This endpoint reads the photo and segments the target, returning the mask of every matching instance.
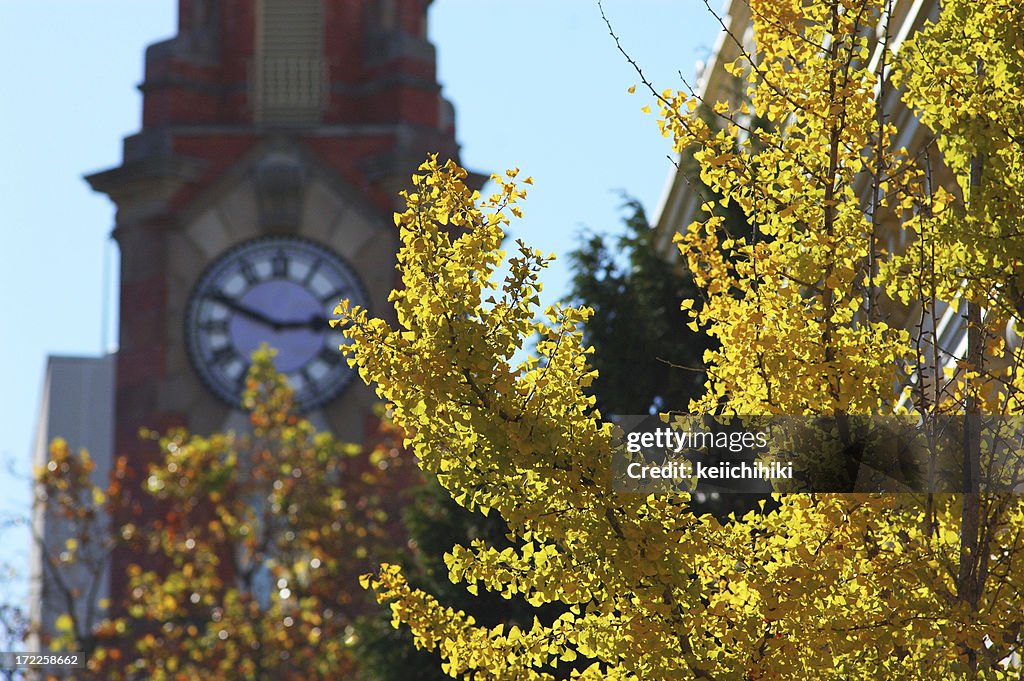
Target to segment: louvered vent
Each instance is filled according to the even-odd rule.
[[[258,124],[273,125],[310,125],[320,122],[325,93],[325,66],[322,56],[322,0],[260,0],[255,57],[252,69],[252,93],[255,119]]]

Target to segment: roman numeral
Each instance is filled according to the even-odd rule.
[[[235,380],[235,386],[236,392],[240,393],[246,388],[246,381],[250,365],[244,364],[242,368]]]
[[[232,345],[224,345],[214,350],[211,356],[211,363],[219,366],[223,366],[230,362],[237,354]]]
[[[321,349],[317,357],[322,362],[331,367],[337,366],[343,358],[339,349],[326,347]]]
[[[224,333],[228,333],[228,323],[226,319],[209,319],[204,321],[200,324],[200,328],[205,332],[212,334]]]
[[[346,297],[347,292],[345,288],[341,288],[331,292],[321,298],[321,302],[326,305],[336,305],[341,299]]]
[[[278,250],[271,260],[272,274],[273,277],[279,279],[284,279],[288,277],[289,262],[283,250]]]
[[[316,273],[322,264],[322,259],[318,258],[312,263],[303,280],[301,285],[308,287]]]
[[[258,277],[250,262],[242,258],[239,263],[240,271],[246,281],[248,286],[252,286],[258,282]]]
[[[307,366],[295,372],[296,377],[301,378],[301,387],[297,387],[297,393],[302,394],[310,394],[314,392],[317,387],[317,383],[312,377]]]

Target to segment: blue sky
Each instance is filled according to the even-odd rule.
[[[121,139],[139,129],[140,93],[144,46],[174,34],[177,3],[172,0],[0,0],[0,199],[4,208],[0,222],[0,304],[0,373],[4,384],[0,403],[0,514],[27,513],[29,460],[46,354],[96,355],[116,341],[116,247],[109,241],[114,209],[106,197],[93,193],[81,176],[120,164]],[[654,116],[639,112],[648,99],[625,91],[638,80],[608,34],[594,0],[435,0],[431,10],[431,38],[438,48],[439,80],[456,107],[458,136],[465,166],[488,173],[516,166],[535,178],[522,221],[513,224],[513,235],[560,257],[573,247],[580,229],[617,230],[621,189],[638,198],[653,213],[670,168],[668,143],[657,130]],[[700,0],[606,0],[605,9],[622,41],[658,88],[680,86],[678,72],[691,79],[695,64],[709,55],[719,28]],[[26,564],[27,538],[18,532],[0,536],[0,563]],[[563,259],[545,277],[545,304],[564,295],[568,272]]]

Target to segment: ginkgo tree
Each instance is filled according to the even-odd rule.
[[[271,350],[254,352],[244,399],[251,426],[248,432],[199,435],[182,430],[152,435],[160,449],[144,480],[134,480],[123,458],[116,462],[108,484],[100,486],[90,477],[94,464],[85,451],[74,452],[60,439],[52,444],[49,462],[36,473],[38,503],[64,523],[67,545],[44,555],[48,582],[63,613],[56,618],[52,639],[41,641],[52,649],[81,652],[85,662],[79,669],[51,669],[56,678],[111,681],[137,679],[166,680],[197,679],[244,681],[329,679],[357,674],[355,622],[373,605],[358,586],[357,576],[375,563],[398,556],[404,535],[399,513],[420,478],[400,446],[399,434],[383,422],[364,446],[342,444],[297,412],[293,391],[273,366]],[[109,583],[111,556],[118,552],[128,563],[125,576]]]
[[[422,467],[434,474],[460,504],[503,516],[515,545],[499,550],[480,542],[454,547],[446,558],[452,580],[537,604],[562,603],[562,615],[525,626],[487,627],[408,584],[400,568],[386,564],[364,580],[423,647],[438,652],[449,675],[482,679],[549,679],[568,668],[574,677],[594,679],[1019,678],[1022,626],[1024,503],[981,484],[991,445],[974,426],[980,416],[1005,415],[1004,426],[1021,412],[1022,350],[1004,343],[1005,330],[1020,314],[1024,251],[1021,211],[1024,63],[1024,7],[1014,1],[946,0],[940,18],[892,51],[888,0],[750,0],[754,42],[728,67],[748,85],[742,102],[708,102],[720,121],[711,125],[694,113],[705,103],[691,92],[657,92],[662,129],[679,151],[693,148],[703,182],[719,195],[677,239],[702,294],[683,303],[696,327],[720,342],[708,355],[705,394],[688,406],[698,414],[823,415],[843,425],[848,416],[906,412],[920,419],[962,415],[966,424],[960,451],[963,493],[779,495],[777,508],[725,523],[689,513],[687,495],[630,495],[613,492],[609,472],[613,434],[584,392],[595,377],[579,332],[590,311],[555,305],[536,320],[540,274],[551,258],[518,241],[510,258],[501,250],[504,232],[524,196],[515,169],[498,178],[495,195],[483,200],[466,186],[464,169],[432,159],[422,166],[397,220],[402,244],[398,259],[404,286],[393,293],[397,327],[341,303],[352,360],[390,403]],[[882,104],[895,84],[931,134],[921,149],[904,150]],[[937,321],[946,309],[963,310],[964,348],[940,347]],[[739,204],[753,230],[747,237],[727,233],[720,215],[724,204]],[[535,355],[517,362],[518,352],[536,337]]]

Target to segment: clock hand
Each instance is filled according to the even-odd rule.
[[[307,328],[315,332],[329,329],[329,322],[327,318],[323,316],[314,315],[305,320],[301,320],[282,322],[277,323],[280,329],[302,329]]]
[[[307,328],[313,331],[322,331],[329,328],[329,322],[327,318],[321,315],[314,315],[305,320],[287,321],[281,321],[273,319],[259,311],[246,306],[218,291],[210,296],[214,300],[239,313],[276,331]]]
[[[209,296],[214,300],[239,313],[257,322],[270,327],[276,331],[285,327],[281,322],[272,319],[260,312],[243,305],[219,291]]]
[[[309,328],[313,331],[326,331],[329,327],[329,323],[326,317],[313,315],[309,318],[305,324]]]

